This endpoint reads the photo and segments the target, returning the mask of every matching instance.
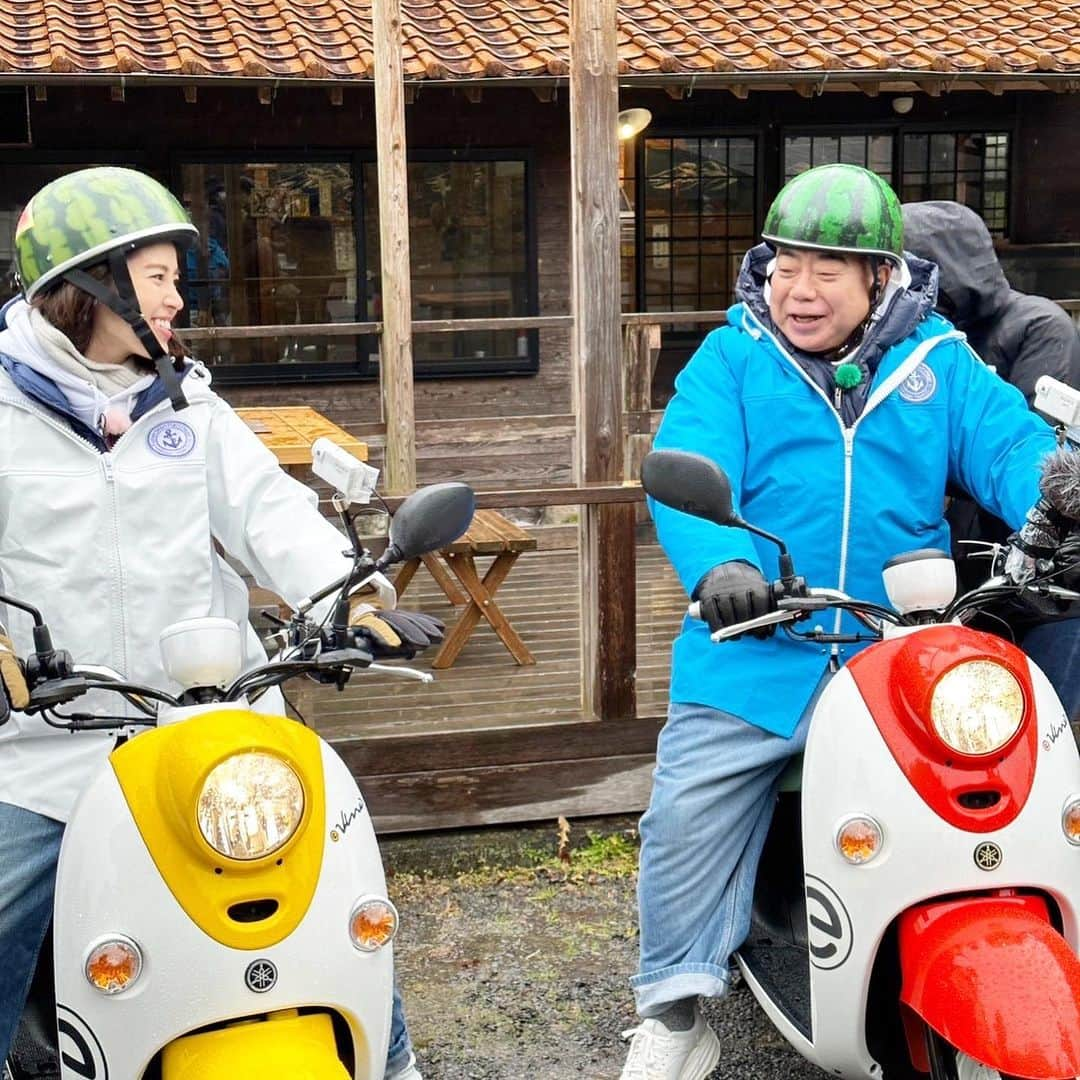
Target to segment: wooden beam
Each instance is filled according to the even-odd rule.
[[[944,88],[944,81],[940,79],[924,79],[917,82],[918,88],[931,97],[937,98],[941,96]]]
[[[110,94],[110,100],[115,103],[123,103],[125,100],[125,87],[121,84],[117,85],[115,84],[110,86],[109,90]]]
[[[463,89],[464,96],[470,103],[477,104],[481,102],[483,93],[481,87],[473,85],[466,85]]]
[[[734,83],[727,86],[727,88],[738,100],[745,100],[748,98],[749,90],[748,86],[745,84]]]
[[[880,95],[880,84],[877,82],[859,82],[857,86],[867,97],[876,98]]]
[[[675,100],[684,100],[687,96],[687,87],[684,85],[666,85],[665,90],[669,97]]]
[[[573,398],[576,416],[575,478],[579,485],[623,480],[625,447],[623,403],[617,137],[618,83],[616,0],[570,0],[570,90],[572,205],[571,281]],[[583,711],[600,720],[632,717],[636,710],[634,678],[636,642],[632,624],[635,607],[633,509],[626,505],[587,506],[581,517],[581,614]]]
[[[390,494],[408,493],[416,487],[415,411],[411,333],[411,294],[404,82],[401,45],[402,31],[400,0],[371,0],[374,47],[377,162],[383,327],[380,343],[380,374],[382,409],[387,431],[384,465],[385,489]]]
[[[198,90],[197,85],[190,85],[184,86],[183,91],[184,100],[188,104],[197,104]]]
[[[545,103],[550,103],[555,100],[556,90],[555,86],[542,86],[540,87],[534,87],[532,90],[538,101]]]
[[[40,84],[34,87],[34,98],[35,102],[47,102],[47,89],[46,85]]]
[[[257,87],[257,94],[259,103],[266,106],[270,105],[273,100],[273,91],[272,87],[266,85]]]
[[[406,105],[411,105],[416,102],[418,95],[418,91],[417,86],[413,83],[407,83],[404,88],[404,96]]]
[[[343,88],[340,86],[333,86],[329,88],[328,93],[330,104],[335,107],[339,107],[343,105]]]

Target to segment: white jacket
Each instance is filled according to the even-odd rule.
[[[166,400],[139,418],[108,454],[102,452],[28,395],[0,368],[0,591],[40,608],[56,648],[70,651],[76,663],[106,664],[136,681],[176,692],[161,667],[157,636],[166,625],[183,618],[225,614],[247,630],[246,668],[265,661],[265,655],[248,621],[248,593],[241,579],[215,549],[214,540],[249,569],[258,582],[294,604],[350,571],[346,538],[317,511],[314,493],[286,474],[260,440],[210,388],[210,374],[198,364],[183,382],[190,407],[176,414]],[[117,733],[71,733],[48,727],[41,718],[15,713],[0,730],[0,800],[64,821],[91,773],[113,747]],[[131,716],[132,709],[117,695],[97,691],[60,710]],[[20,657],[32,650],[31,617],[9,606],[5,619]]]

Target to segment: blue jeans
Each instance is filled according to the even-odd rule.
[[[807,708],[792,738],[780,737],[746,722],[733,714],[696,704],[672,703],[659,739],[650,805],[640,823],[641,849],[638,892],[640,927],[639,973],[632,979],[638,1013],[645,1018],[661,1013],[671,1002],[698,995],[720,997],[728,989],[730,957],[748,934],[756,871],[771,819],[777,782],[790,757],[804,749],[812,706]]]
[[[0,1064],[6,1058],[29,990],[41,945],[51,921],[56,867],[64,826],[60,822],[12,805],[0,803],[0,955],[4,955],[4,963],[0,965]],[[401,997],[395,984],[386,1075],[389,1079],[408,1065],[412,1048],[405,1022]]]
[[[1071,722],[1080,721],[1080,617],[1051,623],[1039,624],[1026,631],[1019,641],[1020,646],[1029,657],[1043,672],[1054,687]]]

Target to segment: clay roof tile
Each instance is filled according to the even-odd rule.
[[[1080,71],[1076,0],[895,0],[886,8],[872,0],[620,0],[620,70],[628,73],[763,70],[855,70],[894,67],[923,71]],[[174,73],[310,79],[371,78],[371,0],[0,0],[0,69],[19,72]],[[404,53],[411,78],[490,78],[568,74],[569,0],[402,0]]]

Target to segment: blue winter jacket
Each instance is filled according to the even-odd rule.
[[[872,376],[867,402],[857,420],[846,427],[829,396],[794,358],[772,326],[759,295],[728,310],[728,325],[709,334],[679,376],[653,445],[702,453],[720,464],[730,478],[736,512],[744,519],[786,540],[798,571],[811,586],[838,588],[858,598],[887,603],[881,578],[882,565],[895,554],[919,548],[949,549],[949,532],[943,515],[946,485],[951,480],[1016,529],[1037,497],[1039,463],[1056,445],[1052,429],[1029,410],[1022,394],[984,365],[948,321],[930,312],[936,281],[921,262],[922,280],[893,302],[903,306],[920,287],[927,291],[912,330],[883,350]],[[721,644],[712,644],[706,624],[687,617],[673,647],[671,700],[719,708],[789,738],[836,647],[790,640],[782,631],[765,640],[748,637]],[[716,564],[739,558],[758,566],[770,580],[778,576],[775,546],[744,531],[715,525],[649,501],[660,541],[688,593]],[[849,616],[828,611],[812,618],[828,630],[862,628]],[[864,645],[844,645],[836,650],[841,662]]]

